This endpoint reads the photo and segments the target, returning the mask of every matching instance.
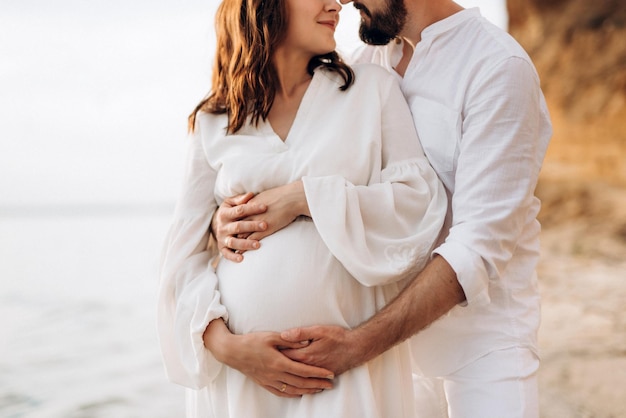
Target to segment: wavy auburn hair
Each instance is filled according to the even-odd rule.
[[[271,60],[274,49],[285,37],[288,21],[286,0],[223,0],[216,13],[215,24],[217,38],[216,53],[213,69],[211,91],[196,107],[189,117],[189,130],[193,132],[197,113],[201,111],[217,114],[228,114],[227,133],[234,133],[241,129],[249,117],[254,124],[266,119],[274,101],[277,85],[276,72]],[[313,57],[309,63],[307,70],[312,75],[314,70],[321,66],[339,74],[345,83],[339,89],[344,91],[350,87],[354,80],[354,74],[351,68],[334,52]]]

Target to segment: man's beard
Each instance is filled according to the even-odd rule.
[[[359,30],[359,35],[362,41],[368,44],[375,45],[385,45],[398,36],[406,21],[407,11],[403,0],[390,0],[384,10],[380,12],[372,13],[365,6],[358,2],[354,3],[354,7],[360,10],[369,17],[369,23],[364,19],[361,23]]]

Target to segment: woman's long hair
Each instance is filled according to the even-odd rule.
[[[275,98],[277,82],[276,72],[271,61],[273,50],[283,39],[286,33],[288,19],[285,0],[223,0],[216,13],[215,22],[217,40],[216,53],[212,76],[212,87],[208,96],[199,103],[189,117],[189,129],[193,132],[197,112],[202,111],[218,114],[228,113],[227,131],[232,134],[240,130],[250,116],[253,124],[258,124],[260,120],[266,120]],[[316,67],[322,66],[339,74],[344,80],[341,90],[346,90],[354,82],[354,72],[334,51],[328,54],[312,57],[307,69],[311,76]]]

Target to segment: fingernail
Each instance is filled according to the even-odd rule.
[[[264,222],[260,222],[258,226],[259,228],[260,229],[265,230],[267,228],[267,224]]]
[[[299,344],[303,345],[307,345],[309,344],[309,340],[304,340],[299,342],[301,343]]]
[[[332,374],[326,376],[327,379],[332,379],[330,380],[334,379],[334,375]]]
[[[253,241],[252,246],[254,249],[258,249],[259,248],[259,244],[258,242],[254,242]]]
[[[320,389],[315,392],[316,393],[324,392],[323,391],[324,389]]]

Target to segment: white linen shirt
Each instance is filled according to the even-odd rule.
[[[444,184],[449,198],[449,209],[439,245],[434,252],[444,257],[454,270],[466,296],[466,303],[458,306],[413,338],[414,354],[426,375],[445,375],[492,351],[516,346],[527,347],[536,352],[536,336],[540,319],[540,307],[535,268],[538,261],[540,226],[536,218],[541,204],[534,194],[540,168],[551,136],[551,124],[536,72],[530,59],[514,39],[479,15],[478,9],[467,9],[425,28],[404,76],[400,76],[392,69],[401,57],[402,44],[393,42],[384,47],[366,46],[355,54],[356,61],[377,63],[398,76],[403,93],[410,106],[422,146],[431,164]]]

